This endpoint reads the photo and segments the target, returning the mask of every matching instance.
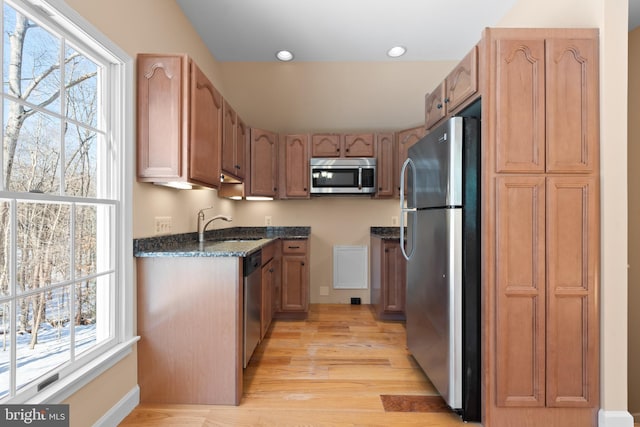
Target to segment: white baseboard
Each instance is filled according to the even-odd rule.
[[[607,411],[600,408],[598,415],[598,427],[634,427],[634,419],[629,412],[625,411]]]
[[[140,387],[137,385],[132,389],[115,405],[100,418],[94,425],[94,427],[111,427],[116,426],[139,404],[140,398]]]

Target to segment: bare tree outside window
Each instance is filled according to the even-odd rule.
[[[109,334],[108,325],[100,325],[100,295],[108,295],[113,275],[109,259],[110,247],[101,247],[101,235],[113,216],[113,206],[100,203],[99,172],[104,159],[104,133],[100,128],[100,67],[63,38],[53,34],[5,3],[3,11],[3,96],[2,175],[0,201],[0,399],[15,394],[17,390],[96,345]],[[11,348],[16,345],[14,358]]]

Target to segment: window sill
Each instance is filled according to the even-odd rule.
[[[141,338],[136,336],[116,346],[86,365],[82,367],[70,375],[60,380],[58,384],[52,385],[51,388],[40,393],[28,402],[34,404],[42,404],[49,403],[51,404],[60,403],[81,389],[100,375],[119,362],[126,356],[131,353],[133,345]]]

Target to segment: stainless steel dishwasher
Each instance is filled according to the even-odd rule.
[[[262,292],[261,287],[261,250],[244,257],[243,264],[244,288],[244,326],[243,365],[245,369],[260,339],[261,325],[261,296]]]

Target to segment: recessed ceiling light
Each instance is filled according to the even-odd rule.
[[[387,54],[389,57],[396,58],[401,56],[405,54],[406,52],[406,48],[402,46],[395,46],[388,50]]]
[[[280,50],[282,51],[278,51],[276,54],[277,59],[284,62],[290,61],[293,59],[293,55],[290,51],[286,50]]]

